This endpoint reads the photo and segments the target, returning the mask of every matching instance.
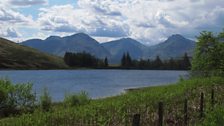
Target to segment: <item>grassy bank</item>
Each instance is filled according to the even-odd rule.
[[[130,91],[125,94],[113,97],[103,99],[91,100],[89,102],[85,102],[85,104],[78,104],[73,106],[69,106],[63,103],[53,105],[49,112],[44,112],[38,108],[32,113],[28,114],[24,114],[16,117],[6,118],[0,120],[0,125],[3,126],[55,126],[77,126],[81,125],[85,126],[106,125],[120,126],[131,125],[132,119],[134,114],[139,113],[141,116],[141,125],[146,126],[157,125],[158,121],[158,103],[162,101],[164,105],[164,119],[163,123],[167,126],[170,122],[176,125],[183,125],[184,121],[184,115],[183,111],[184,107],[184,100],[188,98],[188,123],[191,125],[199,124],[203,124],[203,120],[200,116],[200,95],[202,91],[204,94],[204,103],[205,109],[204,108],[205,119],[204,124],[205,126],[210,118],[205,118],[212,115],[211,108],[211,89],[215,89],[215,102],[217,106],[224,103],[223,99],[224,93],[224,79],[219,77],[213,77],[211,78],[197,78],[189,80],[182,80],[175,84],[164,86],[153,87],[145,88],[137,90]]]

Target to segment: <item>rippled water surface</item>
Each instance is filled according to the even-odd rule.
[[[65,94],[76,92],[84,91],[88,92],[89,96],[93,98],[105,97],[110,96],[116,95],[121,93],[125,90],[123,89],[149,86],[162,85],[175,82],[179,79],[179,76],[186,76],[188,72],[184,71],[164,71],[142,70],[21,70],[17,71],[0,71],[0,78],[7,78],[11,80],[15,83],[24,83],[28,82],[33,83],[34,87],[34,91],[36,91],[37,95],[41,95],[40,94],[44,88],[47,88],[54,101],[59,101],[63,99]]]

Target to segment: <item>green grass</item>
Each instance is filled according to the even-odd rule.
[[[224,107],[220,105],[219,105],[212,111],[208,111],[205,118],[201,124],[198,125],[207,126],[222,126],[224,123]]]
[[[35,49],[17,44],[8,40],[1,38],[0,39],[0,69],[57,69],[68,68],[68,66],[66,65],[61,57],[58,57],[44,53],[40,52]]]
[[[152,125],[156,125],[158,118],[157,114],[158,108],[158,102],[162,101],[164,104],[164,123],[167,124],[167,120],[172,120],[177,125],[183,125],[183,113],[184,99],[187,98],[188,100],[189,122],[190,125],[199,125],[203,124],[203,119],[199,119],[199,108],[200,94],[201,92],[205,93],[205,108],[206,112],[210,111],[211,107],[210,100],[211,95],[210,93],[212,88],[216,89],[215,90],[215,96],[216,104],[220,105],[224,103],[223,99],[224,95],[224,79],[220,77],[214,77],[210,78],[198,78],[187,80],[183,80],[175,84],[163,86],[144,88],[137,90],[131,91],[121,95],[113,97],[102,99],[92,100],[86,104],[82,105],[78,105],[71,107],[67,106],[62,103],[55,104],[50,112],[43,112],[38,108],[34,113],[21,115],[17,117],[5,118],[0,121],[0,125],[11,126],[52,126],[56,125],[61,126],[85,125],[89,124],[92,125],[96,125],[96,123],[101,126],[107,125],[120,126],[131,125],[131,121],[134,114],[139,113],[141,114],[141,123],[143,126]]]

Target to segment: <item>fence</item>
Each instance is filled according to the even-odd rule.
[[[46,126],[105,126],[171,126],[180,125],[184,126],[193,125],[200,123],[205,116],[205,109],[213,110],[217,104],[223,104],[224,90],[221,86],[216,86],[211,89],[209,88],[205,89],[201,88],[198,92],[198,89],[192,89],[199,93],[193,93],[194,94],[186,93],[185,99],[177,96],[170,100],[161,101],[157,104],[150,104],[128,108],[124,108],[120,110],[113,110],[115,109],[107,110],[103,110],[98,107],[95,115],[91,115],[89,119],[85,118],[63,117],[63,119],[59,116],[51,117],[47,117],[47,115],[43,115],[41,118],[46,120]],[[16,124],[19,126],[28,126],[27,122],[20,121],[22,122]],[[0,125],[5,126],[11,126],[7,123],[1,124]],[[122,111],[119,114],[118,111]]]

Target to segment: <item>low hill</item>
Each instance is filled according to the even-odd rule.
[[[35,49],[21,45],[15,43],[6,39],[2,38],[0,38],[0,69],[58,69],[67,68],[67,66],[64,62],[62,58],[54,56],[44,53],[40,52]]]

